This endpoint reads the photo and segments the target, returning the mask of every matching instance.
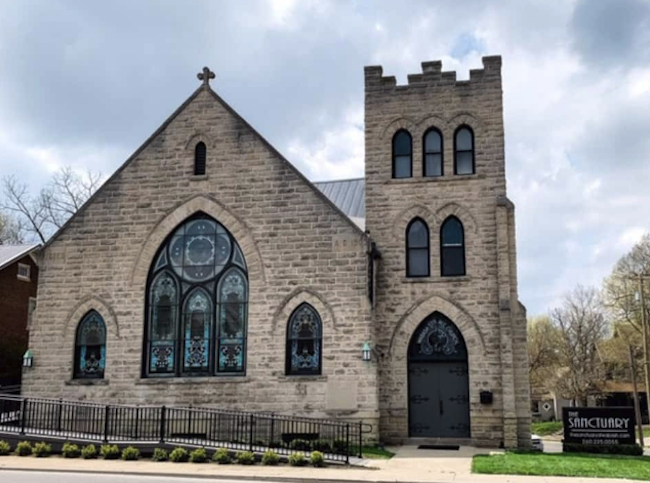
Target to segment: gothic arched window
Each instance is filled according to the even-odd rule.
[[[194,171],[194,175],[204,175],[206,171],[206,167],[207,149],[205,143],[199,141],[195,148]]]
[[[103,379],[106,362],[106,327],[103,319],[98,312],[91,310],[82,319],[77,328],[75,342],[74,378],[83,379]]]
[[[426,133],[424,137],[423,148],[424,146],[424,164],[423,168],[425,177],[432,177],[443,176],[444,172],[443,159],[443,138],[438,128],[432,127]]]
[[[223,374],[245,374],[248,288],[247,270],[242,251],[234,238],[220,223],[204,214],[199,214],[188,219],[167,238],[159,250],[151,269],[147,289],[147,324],[143,376],[189,376]]]
[[[441,276],[456,276],[465,275],[465,252],[464,229],[462,224],[459,219],[454,216],[450,216],[443,223],[441,229]]]
[[[392,174],[393,178],[408,178],[412,177],[412,139],[408,131],[402,129],[395,134],[392,141]]]
[[[406,231],[406,271],[407,277],[424,277],[429,276],[430,272],[429,267],[429,261],[430,255],[429,250],[429,230],[427,225],[421,218],[415,218],[408,225]]]
[[[293,312],[289,320],[287,332],[286,365],[286,375],[321,375],[322,347],[322,323],[318,312],[309,304],[303,303]]]
[[[472,130],[469,126],[463,125],[458,128],[455,133],[454,140],[455,155],[454,170],[455,174],[463,175],[468,174],[474,174],[475,170],[474,134]]]

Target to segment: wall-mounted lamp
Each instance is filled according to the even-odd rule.
[[[368,363],[371,359],[371,352],[372,350],[369,342],[365,342],[362,349],[362,360]]]
[[[29,368],[28,367],[33,367],[33,356],[32,351],[28,349],[23,356],[23,367]]]

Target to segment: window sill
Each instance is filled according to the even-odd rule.
[[[278,377],[277,380],[279,382],[326,382],[328,379],[328,377],[323,375],[284,375]]]
[[[65,386],[96,386],[109,385],[109,379],[73,379],[65,381]]]
[[[424,183],[435,183],[448,182],[472,180],[476,179],[479,180],[486,179],[486,174],[469,174],[465,175],[459,174],[457,175],[451,174],[449,175],[437,176],[435,177],[431,176],[429,177],[419,176],[408,178],[391,178],[385,181],[384,184],[395,184]]]
[[[251,380],[245,376],[202,376],[200,377],[161,377],[139,378],[135,380],[135,385],[180,385],[203,384],[228,383],[247,383]]]
[[[30,282],[31,282],[31,278],[29,277],[27,277],[19,275],[18,274],[17,278],[19,281]]]
[[[472,280],[471,276],[463,275],[465,276],[453,276],[441,277],[443,276],[432,277],[404,278],[402,283],[445,283],[464,282],[468,282]]]
[[[190,181],[200,181],[207,180],[209,179],[207,174],[203,175],[191,175],[190,177]]]

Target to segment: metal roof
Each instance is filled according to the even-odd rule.
[[[362,221],[365,225],[365,178],[356,178],[358,179],[339,180],[319,182],[313,184],[326,195],[338,208],[359,225]]]
[[[29,254],[41,245],[35,244],[30,245],[0,245],[0,271],[15,261]]]

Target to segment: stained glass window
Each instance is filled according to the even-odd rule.
[[[446,219],[441,228],[441,276],[454,276],[465,275],[466,271],[465,264],[465,254],[464,231],[463,226],[459,219],[454,216],[451,216]]]
[[[152,266],[148,286],[148,308],[145,376],[196,376],[222,373],[237,374],[245,373],[248,289],[246,265],[242,251],[230,233],[218,222],[203,213],[190,218],[176,229],[161,246]]]
[[[103,379],[106,362],[106,327],[103,319],[100,314],[93,310],[87,313],[78,325],[76,333],[74,369],[74,377],[81,379]]]
[[[322,324],[318,312],[310,305],[305,303],[299,306],[292,314],[289,321],[287,333],[287,351],[286,371],[288,375],[321,375],[322,344]]]
[[[421,218],[416,218],[409,223],[406,232],[406,267],[407,277],[424,277],[429,276],[429,232],[427,224]]]

